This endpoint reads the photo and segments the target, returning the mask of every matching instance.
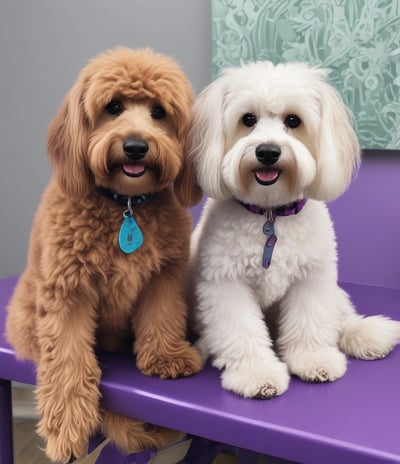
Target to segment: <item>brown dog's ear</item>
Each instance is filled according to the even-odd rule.
[[[92,176],[88,167],[86,158],[87,154],[88,136],[88,121],[85,115],[83,105],[82,86],[79,80],[65,97],[57,114],[50,125],[48,132],[48,154],[51,162],[55,168],[56,176],[59,186],[66,195],[75,198],[81,197],[89,191],[93,181]]]
[[[185,207],[190,207],[195,205],[199,203],[202,199],[203,193],[200,187],[197,182],[193,167],[193,163],[187,156],[185,160],[177,179],[175,180],[174,187],[175,193],[180,204]]]
[[[178,134],[178,139],[182,141],[184,157],[183,164],[177,177],[174,183],[174,189],[178,200],[183,207],[190,207],[195,205],[201,201],[203,193],[197,181],[193,163],[188,145],[188,140],[192,118],[192,108],[194,101],[194,94],[189,82],[185,79],[180,78],[181,90],[179,97],[176,95],[174,99],[175,108],[179,108],[174,112],[177,119]]]

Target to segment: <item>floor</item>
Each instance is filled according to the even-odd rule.
[[[32,419],[14,419],[14,454],[15,464],[50,464],[41,448],[43,445],[35,431],[36,424],[36,420]],[[220,455],[215,459],[213,464],[236,464],[237,461],[235,457],[226,455]],[[91,455],[75,462],[77,464],[94,464],[97,456],[100,450],[96,450]]]
[[[14,444],[14,464],[51,464],[50,460],[46,457],[42,449],[44,444],[36,433],[36,429],[37,419],[33,404],[34,404],[32,390],[26,386],[20,386],[13,389],[13,404],[14,418],[13,422]],[[213,464],[236,464],[237,461],[235,457],[221,454],[214,460]],[[94,464],[97,457],[102,448],[96,450],[90,455],[80,460],[75,462],[75,464]]]

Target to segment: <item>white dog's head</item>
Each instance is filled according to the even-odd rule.
[[[304,63],[273,64],[269,62],[256,62],[237,68],[229,68],[200,94],[195,105],[188,149],[198,183],[208,196],[219,199],[233,197],[241,201],[265,207],[279,206],[304,197],[327,201],[336,198],[346,189],[360,161],[359,147],[351,122],[351,117],[336,90],[324,81],[328,71],[309,67]]]

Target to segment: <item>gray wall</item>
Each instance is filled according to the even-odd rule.
[[[211,80],[211,17],[210,0],[1,0],[0,5],[0,160],[0,277],[21,273],[25,266],[29,234],[33,217],[43,191],[51,174],[47,159],[45,142],[48,125],[58,108],[64,95],[72,85],[79,71],[87,61],[101,51],[116,45],[124,45],[134,48],[149,46],[160,52],[173,56],[182,66],[197,93]]]

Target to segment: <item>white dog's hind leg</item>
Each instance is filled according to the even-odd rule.
[[[269,398],[283,393],[288,387],[290,378],[286,365],[279,360],[272,349],[272,343],[263,316],[261,309],[251,290],[247,285],[230,281],[214,283],[205,281],[197,284],[198,314],[202,328],[202,334],[201,345],[206,346],[213,358],[213,365],[224,370],[221,376],[223,387],[245,397]]]
[[[337,309],[335,303],[335,287],[320,280],[308,280],[294,284],[283,300],[281,306],[279,325],[278,350],[291,372],[306,381],[317,382],[333,381],[344,375],[347,367],[347,361],[345,356],[338,348],[339,329],[340,327]]]
[[[364,317],[356,313],[348,295],[341,289],[339,289],[339,305],[341,316],[341,324],[339,344],[340,349],[348,355],[361,359],[371,360],[385,357],[400,341],[400,322],[392,320],[383,316],[376,316]]]

